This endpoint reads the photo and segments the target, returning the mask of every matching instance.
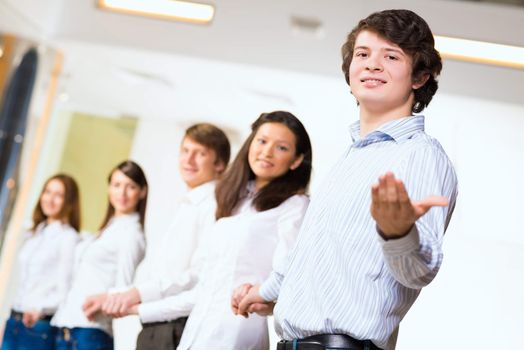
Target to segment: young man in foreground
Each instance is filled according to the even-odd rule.
[[[420,293],[421,289],[433,280],[442,262],[442,241],[454,207],[457,193],[457,181],[453,167],[438,141],[424,133],[424,117],[412,115],[422,111],[429,103],[438,87],[437,81],[442,65],[431,31],[423,18],[408,10],[389,10],[375,13],[360,21],[349,35],[342,49],[344,75],[360,108],[360,120],[351,126],[352,144],[316,192],[307,211],[296,246],[286,263],[274,270],[269,278],[261,285],[239,287],[232,296],[232,308],[235,313],[247,316],[247,312],[271,313],[273,306],[277,331],[283,340],[278,345],[278,349],[320,349],[325,348],[394,350],[399,324]]]

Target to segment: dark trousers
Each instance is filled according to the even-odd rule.
[[[56,332],[56,328],[50,325],[49,319],[42,319],[38,321],[30,328],[25,326],[22,322],[22,318],[21,314],[15,315],[12,313],[10,318],[7,320],[2,343],[0,349],[5,350],[52,350],[54,347],[54,340]]]
[[[76,328],[59,328],[56,337],[55,350],[114,350],[113,339],[109,334],[99,329],[93,328]]]
[[[171,349],[175,350],[179,343],[188,317],[184,317],[172,321],[164,322],[149,323],[143,324],[143,330],[139,333],[137,341],[137,350],[148,350]]]

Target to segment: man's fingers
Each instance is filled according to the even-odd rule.
[[[432,206],[448,206],[449,204],[449,200],[447,197],[443,196],[429,196],[419,202],[421,203],[420,204]]]
[[[419,217],[423,215],[427,212],[433,207],[437,206],[440,207],[444,207],[449,205],[449,201],[447,197],[441,196],[429,196],[420,201],[415,201],[414,200],[413,205],[415,209],[417,217]]]
[[[274,303],[253,303],[249,308],[248,312],[252,313],[256,313],[262,316],[267,316],[272,314],[273,313]]]
[[[385,180],[386,186],[386,192],[387,200],[390,206],[398,207],[398,203],[397,184],[395,178],[392,173],[388,173]]]
[[[126,315],[127,314],[128,306],[124,303],[122,303],[119,308],[118,313],[118,317],[122,317]]]
[[[381,176],[379,177],[378,190],[378,201],[381,206],[387,206],[387,191],[386,176]]]
[[[376,210],[380,207],[379,194],[379,185],[377,184],[373,184],[371,190],[372,204],[372,208]]]
[[[110,315],[112,315],[115,311],[115,309],[116,295],[108,295],[102,306],[102,311],[107,314]]]
[[[405,205],[407,204],[411,205],[409,196],[405,187],[404,183],[400,180],[395,180],[396,191],[397,189],[398,200],[401,205]]]

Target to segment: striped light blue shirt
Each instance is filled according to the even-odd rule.
[[[351,125],[352,144],[332,170],[313,196],[307,212],[295,248],[284,265],[273,271],[259,291],[266,300],[278,300],[274,312],[277,333],[284,339],[290,340],[322,333],[347,334],[358,339],[370,339],[380,348],[391,350],[395,348],[398,325],[419,294],[421,288],[430,283],[437,273],[442,261],[442,240],[454,207],[457,193],[457,181],[453,166],[439,143],[424,132],[424,116],[412,116],[388,122],[369,134],[364,138],[360,138],[360,123]],[[403,181],[412,200],[419,200],[433,194],[449,197],[450,205],[444,208],[436,207],[420,218],[407,236],[385,241],[377,234],[375,222],[370,215],[371,187],[386,171],[392,171],[396,177]]]

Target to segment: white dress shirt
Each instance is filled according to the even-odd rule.
[[[369,339],[380,348],[390,350],[395,348],[399,324],[425,285],[429,284],[436,275],[443,260],[442,245],[445,231],[451,217],[457,196],[457,180],[453,166],[439,143],[424,132],[424,116],[412,116],[388,122],[361,139],[359,122],[352,125],[351,134],[354,142],[344,154],[314,195],[305,217],[295,248],[289,256],[288,263],[277,267],[260,289],[261,296],[268,300],[278,300],[274,310],[277,333],[284,339],[291,340],[317,334],[346,334],[361,340]],[[432,208],[418,220],[411,231],[402,238],[385,240],[380,237],[370,213],[371,187],[386,171],[392,171],[397,178],[403,181],[411,200],[420,200],[431,195],[440,195],[449,198],[449,206]]]
[[[188,316],[192,308],[192,302],[174,303],[169,297],[191,289],[195,286],[202,263],[202,254],[198,253],[198,248],[204,241],[215,221],[216,202],[214,193],[215,187],[214,182],[208,182],[188,191],[182,199],[176,209],[174,218],[170,228],[164,235],[152,259],[152,270],[148,280],[143,283],[135,285],[139,292],[142,302],[139,306],[138,311],[142,323],[147,323],[174,320],[178,318]]]
[[[13,306],[14,311],[22,312],[34,310],[39,311],[46,315],[53,315],[58,306],[64,299],[70,287],[73,267],[75,246],[79,239],[78,232],[70,226],[55,220],[50,225],[44,222],[38,225],[35,232],[30,231],[26,233],[26,239],[18,255],[19,271],[19,284]]]
[[[252,206],[252,196],[244,200],[235,215],[219,219],[214,226],[209,239],[211,244],[201,279],[196,289],[196,303],[185,327],[178,350],[191,349],[195,350],[206,349],[226,349],[261,350],[270,348],[266,318],[253,314],[247,319],[241,316],[235,316],[230,309],[230,301],[234,288],[244,283],[260,283],[267,278],[274,265],[280,264],[294,244],[309,200],[305,195],[294,195],[277,207],[269,210],[258,212]]]
[[[82,307],[87,297],[98,294],[107,292],[110,288],[129,285],[133,279],[136,267],[143,258],[145,249],[145,243],[144,234],[139,221],[139,213],[135,213],[112,218],[104,230],[100,232],[99,236],[88,239],[78,244],[75,254],[75,267],[72,285],[64,303],[60,305],[51,322],[54,326],[71,328],[75,327],[94,328],[101,329],[112,335],[111,318],[98,314],[93,322],[89,321],[82,311]]]

